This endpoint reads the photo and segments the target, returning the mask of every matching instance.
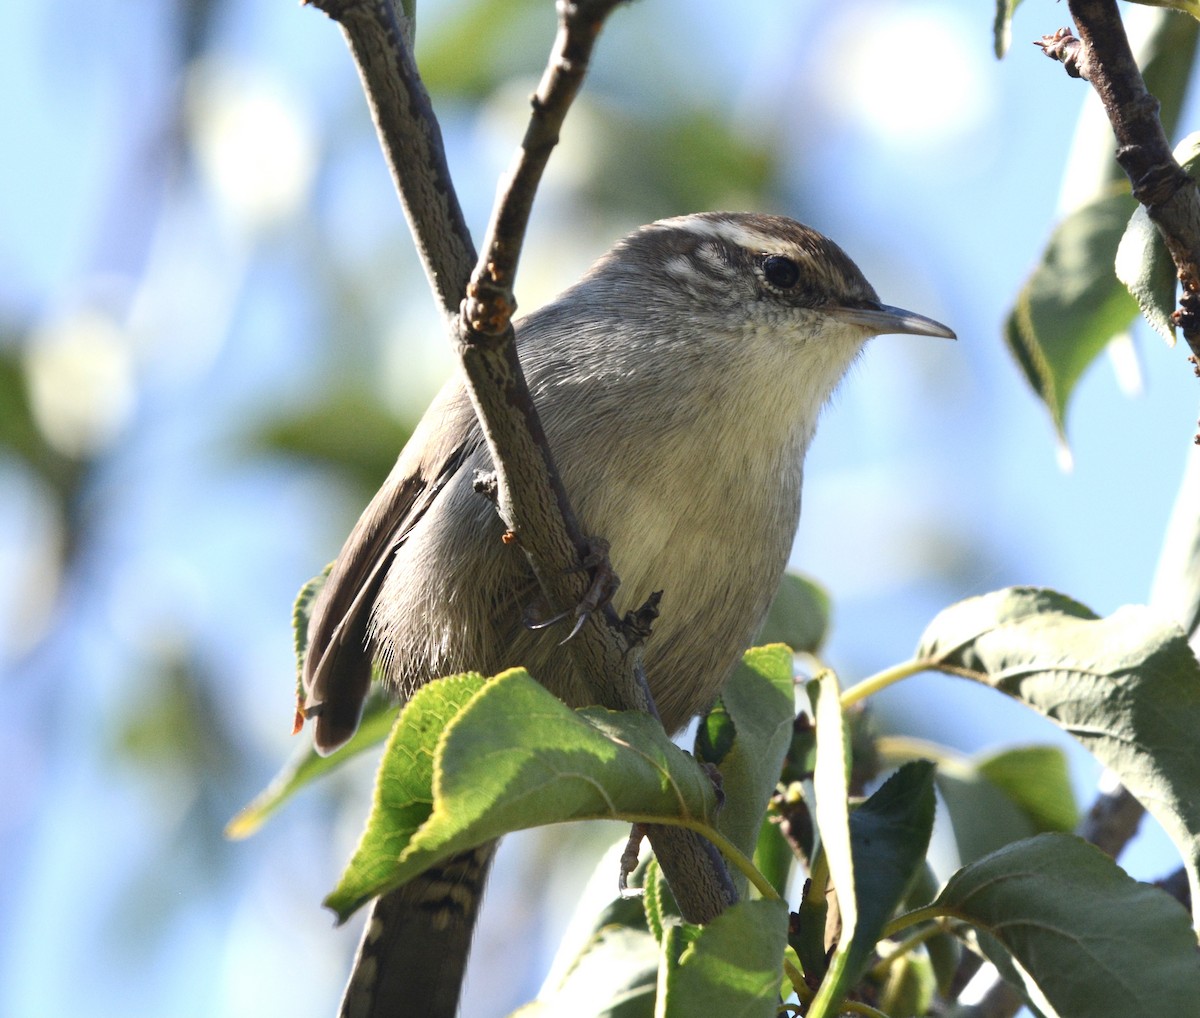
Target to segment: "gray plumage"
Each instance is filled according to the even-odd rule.
[[[759,628],[781,576],[799,518],[803,460],[822,408],[868,337],[885,331],[954,335],[929,319],[883,305],[852,261],[831,241],[790,219],[754,214],[713,213],[656,222],[623,240],[570,289],[517,323],[518,352],[557,464],[584,533],[609,540],[611,564],[622,582],[613,600],[618,614],[636,608],[661,589],[661,613],[644,648],[645,673],[664,725],[671,732],[711,705],[736,661]],[[567,626],[534,632],[524,624],[531,606],[550,614],[573,606],[544,606],[519,548],[500,541],[504,529],[491,503],[474,490],[475,475],[491,463],[463,383],[455,378],[438,395],[345,544],[312,613],[305,670],[306,706],[316,720],[316,745],[328,753],[353,733],[375,659],[402,697],[431,678],[470,669],[489,674],[520,664],[571,706],[591,702],[560,641]]]

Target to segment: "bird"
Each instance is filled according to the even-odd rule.
[[[857,266],[832,240],[790,218],[759,213],[710,212],[659,220],[626,236],[558,297],[514,323],[518,355],[563,483],[584,533],[603,538],[619,585],[610,600],[618,614],[637,608],[661,591],[660,613],[642,650],[646,679],[663,726],[671,734],[712,705],[736,663],[759,630],[782,576],[800,517],[804,458],[831,395],[872,336],[901,333],[956,338],[952,329],[921,315],[883,304]],[[455,376],[437,395],[347,539],[312,607],[303,673],[304,715],[314,721],[314,747],[332,753],[354,733],[375,670],[402,700],[433,678],[468,671],[491,674],[519,665],[571,707],[593,702],[559,635],[528,623],[540,591],[520,549],[504,541],[505,526],[474,482],[492,463],[463,380]],[[494,842],[456,857],[376,901],[342,1005],[346,1018],[379,1018],[386,1014],[452,1018]]]

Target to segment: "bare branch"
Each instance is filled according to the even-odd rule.
[[[432,288],[447,317],[456,315],[477,256],[448,170],[440,127],[412,57],[409,21],[387,0],[309,0],[339,24],[351,50],[394,183]]]
[[[599,542],[582,532],[561,482],[517,358],[511,320],[516,307],[512,289],[533,199],[563,122],[587,70],[591,52],[604,20],[620,0],[559,0],[559,30],[546,69],[531,102],[532,112],[525,136],[502,185],[489,227],[483,253],[472,275],[458,325],[459,353],[497,471],[497,509],[524,551],[550,606],[570,609],[591,603],[592,592],[603,582],[607,563],[594,561]],[[637,638],[628,636],[614,611],[606,604],[569,644],[581,673],[591,676],[596,702],[615,709],[655,710],[640,670]]]
[[[1078,835],[1099,848],[1115,860],[1136,833],[1146,809],[1120,784],[1114,788],[1101,791],[1077,830]]]
[[[568,111],[586,74],[591,52],[605,18],[622,0],[558,0],[559,28],[546,69],[531,100],[532,111],[526,133],[502,184],[484,244],[486,256],[480,261],[472,280],[466,316],[473,330],[495,335],[503,331],[516,307],[512,292],[519,256],[536,191]]]
[[[1167,876],[1154,881],[1155,885],[1177,900],[1186,910],[1191,911],[1191,900],[1190,887],[1186,870],[1181,866]]]
[[[1130,180],[1134,197],[1142,204],[1160,232],[1177,269],[1185,295],[1174,317],[1195,357],[1200,355],[1200,315],[1196,300],[1200,290],[1200,188],[1175,160],[1158,115],[1159,103],[1147,89],[1130,47],[1115,0],[1068,0],[1080,37],[1076,41],[1065,28],[1042,42],[1046,54],[1063,61],[1069,73],[1089,80],[1105,107],[1117,141],[1117,159]]]

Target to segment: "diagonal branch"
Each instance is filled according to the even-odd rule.
[[[1066,29],[1042,41],[1046,54],[1063,61],[1071,75],[1089,80],[1103,104],[1118,142],[1117,159],[1130,180],[1134,197],[1143,205],[1159,231],[1175,265],[1184,292],[1175,318],[1195,358],[1200,357],[1200,187],[1176,162],[1158,115],[1159,102],[1148,90],[1134,58],[1115,0],[1069,0],[1069,8],[1080,35],[1076,41]]]
[[[593,562],[595,545],[582,531],[564,489],[518,361],[511,321],[516,307],[513,284],[535,193],[571,104],[583,80],[602,22],[620,0],[560,0],[558,33],[546,69],[531,100],[531,117],[525,136],[501,185],[482,254],[471,277],[457,325],[458,348],[472,399],[484,429],[497,474],[497,507],[511,534],[520,542],[550,606],[569,607],[588,604],[607,564]],[[610,708],[655,711],[640,668],[639,633],[628,631],[608,605],[568,643],[582,674],[589,676],[595,701]]]
[[[447,316],[455,316],[477,256],[449,173],[440,128],[426,90],[415,65],[409,40],[410,23],[388,0],[311,0],[312,5],[340,24],[354,59],[392,178],[434,293]]]
[[[531,119],[522,144],[501,187],[481,258],[477,260],[449,174],[436,117],[412,57],[409,21],[387,0],[310,0],[341,25],[356,62],[391,173],[432,286],[454,334],[464,373],[496,470],[495,500],[504,522],[525,553],[549,605],[574,607],[593,604],[607,565],[594,563],[596,546],[578,525],[556,468],[518,360],[511,320],[515,310],[512,286],[535,192],[568,110],[582,82],[593,46],[606,17],[621,0],[558,0],[559,30],[546,70],[531,101]],[[640,646],[655,611],[652,604],[623,621],[608,604],[586,616],[581,629],[567,644],[579,673],[587,679],[596,702],[613,709],[655,710],[642,672]],[[727,872],[714,848],[693,832],[669,828],[649,828],[648,835],[686,919],[707,923],[737,898]]]

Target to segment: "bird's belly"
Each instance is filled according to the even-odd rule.
[[[617,526],[602,535],[611,542],[610,560],[621,583],[612,601],[619,614],[638,609],[655,591],[661,591],[660,614],[644,647],[644,662],[652,694],[668,732],[683,726],[691,716],[710,707],[734,664],[759,629],[778,584],[792,540],[795,522],[746,513],[746,507],[726,506],[731,512],[706,513],[694,505],[665,503],[660,493],[646,493],[647,505],[622,514],[622,520],[637,521],[635,525]]]

